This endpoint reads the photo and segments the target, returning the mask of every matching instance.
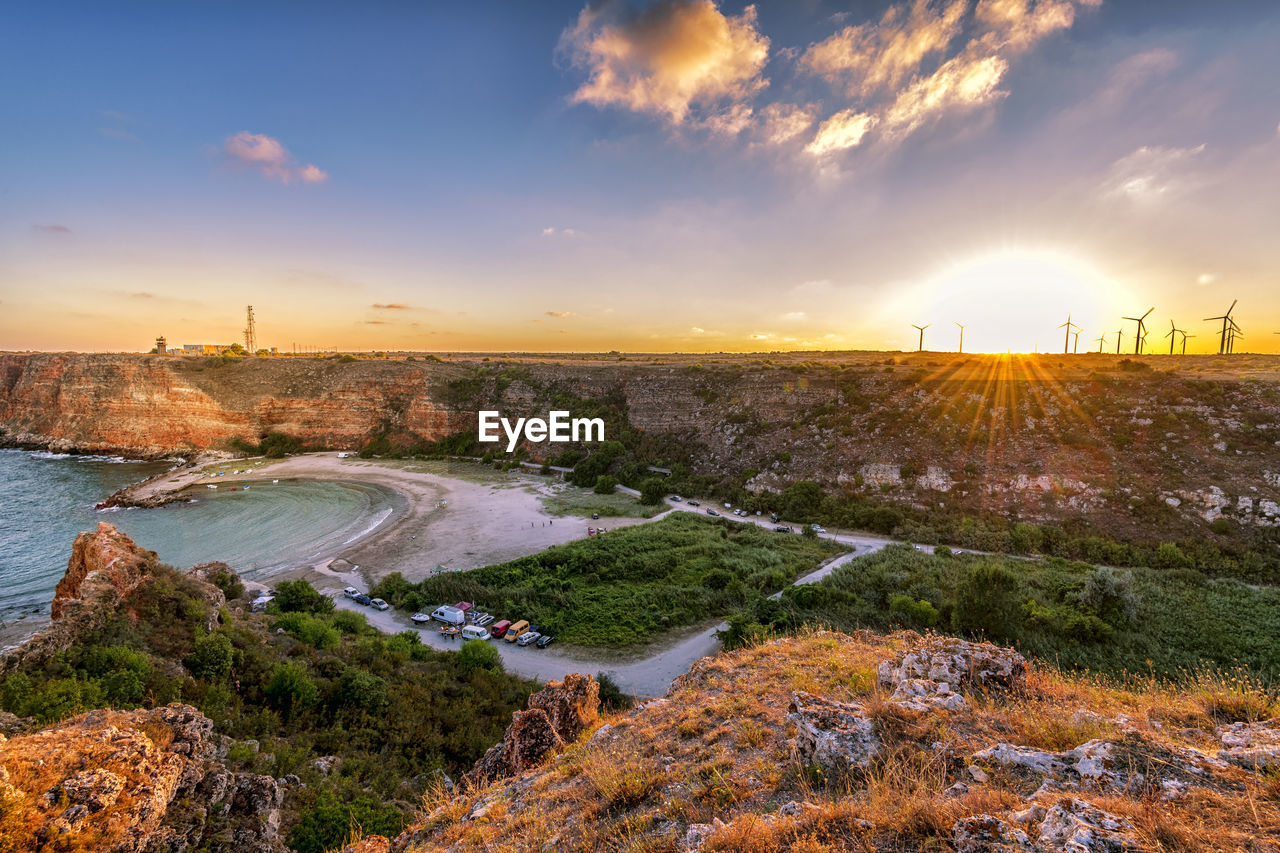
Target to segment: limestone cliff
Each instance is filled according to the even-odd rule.
[[[1224,532],[1237,525],[1266,537],[1280,528],[1280,357],[1147,357],[1120,361],[1107,355],[997,358],[943,354],[832,353],[803,355],[459,358],[447,361],[301,358],[222,360],[150,356],[48,354],[0,355],[0,444],[157,457],[224,448],[235,438],[255,442],[272,431],[332,449],[357,449],[376,436],[394,436],[408,445],[474,429],[477,408],[495,408],[514,416],[544,413],[553,401],[605,401],[660,454],[681,458],[694,472],[741,481],[752,491],[767,492],[810,478],[833,490],[901,506],[1091,526],[1122,537],[1173,539]],[[529,448],[536,456],[556,449],[545,445]]]

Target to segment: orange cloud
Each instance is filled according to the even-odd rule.
[[[875,116],[850,109],[836,113],[821,124],[814,138],[805,148],[806,153],[816,156],[821,156],[855,147],[860,144],[867,133],[877,124],[878,120]]]
[[[903,5],[892,6],[885,12],[878,25],[865,24],[847,27],[823,41],[810,46],[800,59],[801,67],[843,88],[851,95],[865,97],[884,89],[894,89],[916,72],[927,57],[944,50],[960,31],[969,0],[955,0],[938,9],[928,0],[915,0],[909,9]]]
[[[371,308],[382,310],[409,310],[410,306],[398,303],[374,303]]]
[[[712,0],[663,0],[632,16],[613,1],[584,7],[575,25],[562,33],[561,48],[575,64],[588,70],[589,78],[572,96],[572,101],[600,106],[619,106],[637,112],[657,114],[673,124],[682,124],[694,109],[704,109],[709,117],[724,113],[724,106],[739,103],[768,85],[761,73],[768,57],[769,39],[758,33],[755,6],[747,6],[739,16],[725,16]]]
[[[882,132],[888,140],[908,135],[930,120],[951,109],[969,107],[987,103],[1006,95],[996,88],[1009,67],[1007,61],[998,55],[980,56],[961,55],[949,60],[928,77],[914,81],[910,87],[900,93],[884,113]]]
[[[327,172],[312,164],[297,166],[295,158],[280,141],[267,135],[241,131],[227,138],[223,145],[223,153],[235,163],[257,169],[263,177],[286,184],[296,181],[307,183],[322,183],[330,177]]]

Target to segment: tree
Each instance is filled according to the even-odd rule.
[[[608,495],[613,494],[618,483],[617,478],[607,475],[602,475],[598,477],[594,486],[594,493],[602,495]]]
[[[294,581],[284,581],[276,585],[277,594],[273,603],[282,612],[328,613],[334,610],[334,600],[318,592],[304,579]]]
[[[952,614],[952,625],[955,630],[971,634],[983,634],[994,640],[1014,641],[1021,633],[1023,610],[1018,599],[1019,579],[1010,569],[999,563],[984,561],[972,566],[958,585],[956,602]]]
[[[651,477],[643,481],[640,486],[640,503],[644,505],[652,506],[661,504],[665,495],[665,482],[662,478],[656,477]]]
[[[496,647],[488,641],[476,639],[465,642],[457,654],[457,661],[460,668],[465,672],[481,669],[492,672],[499,672],[503,670],[503,666],[500,655]]]

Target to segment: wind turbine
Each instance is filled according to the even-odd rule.
[[[1106,343],[1106,338],[1104,333],[1096,341],[1099,345],[1098,353],[1101,354]]]
[[[1236,337],[1244,337],[1243,332],[1233,319],[1231,319],[1227,340],[1227,353],[1234,353],[1234,348]]]
[[[960,331],[959,347],[958,352],[963,354],[963,337],[964,333],[965,325],[958,323],[958,321],[953,321],[953,323],[959,327]],[[921,346],[922,344],[922,335],[921,337]]]
[[[1145,323],[1145,319],[1155,309],[1152,307],[1140,317],[1136,318],[1132,317],[1124,317],[1121,319],[1138,322],[1138,329],[1135,341],[1135,354],[1141,354],[1141,349],[1146,336]]]
[[[1057,328],[1066,328],[1064,339],[1064,355],[1070,351],[1070,341],[1072,333],[1072,328],[1081,329],[1078,325],[1073,323],[1071,319],[1071,315],[1069,312],[1067,322],[1061,325]],[[1078,340],[1078,332],[1077,337]]]
[[[1205,321],[1221,320],[1222,324],[1219,354],[1224,354],[1228,352],[1228,337],[1229,325],[1234,325],[1231,318],[1231,314],[1238,301],[1234,299],[1232,305],[1225,314],[1217,317],[1204,318]]]
[[[1181,332],[1182,336],[1182,347],[1181,354],[1184,355],[1186,354],[1186,342],[1189,337],[1194,337],[1197,335],[1188,335],[1185,331]]]
[[[919,338],[919,347],[918,351],[923,352],[923,334],[924,330],[931,326],[931,323],[920,326],[911,323],[913,328],[918,329],[920,333]]]
[[[1168,337],[1170,340],[1170,349],[1169,354],[1173,356],[1178,333],[1179,334],[1185,334],[1184,330],[1177,329],[1174,320],[1170,319],[1171,329],[1164,337]]]
[[[1116,347],[1116,355],[1120,354],[1120,349],[1123,337],[1123,330],[1117,330]]]

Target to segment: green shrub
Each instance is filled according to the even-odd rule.
[[[304,579],[294,581],[283,581],[276,586],[277,593],[272,605],[281,612],[296,612],[321,614],[332,612],[335,606],[331,598],[318,592]]]

